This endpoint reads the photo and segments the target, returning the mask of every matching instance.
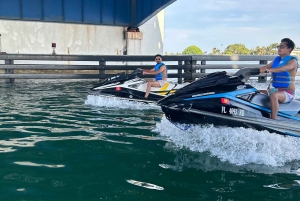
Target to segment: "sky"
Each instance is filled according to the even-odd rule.
[[[204,52],[211,53],[213,48],[215,47],[223,51],[229,44],[242,43],[249,49],[259,46],[268,46],[273,43],[279,43],[282,38],[289,38],[293,40],[298,48],[300,45],[300,0],[177,0],[165,9],[165,31],[164,52],[173,53],[181,52],[190,45],[196,45]]]

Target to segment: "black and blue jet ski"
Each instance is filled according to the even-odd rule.
[[[200,78],[192,83],[178,90],[173,94],[161,99],[158,103],[161,107],[167,119],[174,123],[191,124],[212,124],[216,126],[242,127],[255,129],[261,131],[266,130],[280,134],[300,137],[300,100],[294,100],[289,103],[281,103],[280,106],[277,119],[275,120],[270,119],[270,104],[269,97],[259,91],[254,87],[246,83],[251,76],[259,74],[259,69],[246,68],[238,71],[232,76],[227,75],[226,71],[212,73]]]

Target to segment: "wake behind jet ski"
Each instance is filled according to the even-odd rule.
[[[246,83],[251,76],[259,74],[259,69],[248,68],[237,71],[233,76],[227,75],[225,71],[212,73],[200,78],[191,84],[176,91],[175,93],[164,98],[158,102],[166,116],[166,118],[173,122],[188,124],[213,124],[217,126],[242,127],[260,130],[267,130],[271,132],[275,132],[281,134],[300,137],[300,100],[294,100],[289,103],[281,103],[280,106],[277,119],[275,120],[270,119],[270,102],[268,96],[260,92],[252,86]]]
[[[163,86],[159,88],[157,87],[152,87],[148,98],[144,98],[147,85],[147,82],[143,79],[138,76],[142,74],[142,69],[137,69],[130,74],[127,74],[124,72],[119,73],[115,76],[113,76],[104,80],[97,85],[90,89],[89,94],[101,96],[106,97],[114,97],[120,99],[124,99],[132,101],[144,102],[149,103],[155,103],[159,100],[165,97],[166,95],[174,93],[177,90],[188,84],[189,83],[181,84],[176,84],[168,82]]]

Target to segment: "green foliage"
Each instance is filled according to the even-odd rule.
[[[224,51],[224,54],[232,55],[234,54],[245,55],[249,55],[250,53],[249,49],[244,46],[246,45],[242,44],[233,44],[229,45]]]
[[[218,55],[223,53],[219,50],[221,49],[219,49],[215,47],[214,47],[211,53],[209,54]]]
[[[277,55],[277,46],[280,44],[276,43],[274,43],[270,44],[268,47],[262,46],[263,47],[257,46],[256,48],[252,48],[250,51],[250,54],[253,55]]]
[[[221,54],[234,55],[232,54],[247,55],[277,55],[277,49],[278,43],[273,43],[268,46],[261,46],[263,47],[258,46],[249,50],[244,44],[234,44],[228,45],[226,49],[222,53],[219,48],[214,47],[211,53],[208,54],[212,54],[217,55]],[[190,54],[203,54],[202,50],[198,47],[194,45],[186,48],[182,53],[183,55]],[[174,53],[169,53],[165,52],[165,55],[178,55],[182,54],[180,52]],[[296,46],[294,50],[298,50],[299,52],[300,48]]]
[[[181,55],[181,52],[173,53],[174,52],[167,53],[169,52],[165,52],[165,55]]]
[[[198,55],[203,54],[202,50],[198,47],[194,45],[188,47],[181,53],[185,55],[189,54]]]

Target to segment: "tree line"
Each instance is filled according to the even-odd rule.
[[[256,46],[255,48],[249,49],[243,44],[237,43],[236,44],[232,44],[227,46],[224,50],[223,52],[219,49],[215,47],[214,47],[210,53],[204,52],[198,47],[194,45],[188,47],[182,52],[172,53],[165,52],[165,55],[179,55],[184,54],[182,55],[190,54],[199,55],[203,54],[216,55],[231,55],[235,54],[244,55],[277,55],[277,49],[278,43],[273,43],[268,46],[264,46],[260,47],[261,46]],[[297,47],[293,50],[300,50],[300,47]]]

